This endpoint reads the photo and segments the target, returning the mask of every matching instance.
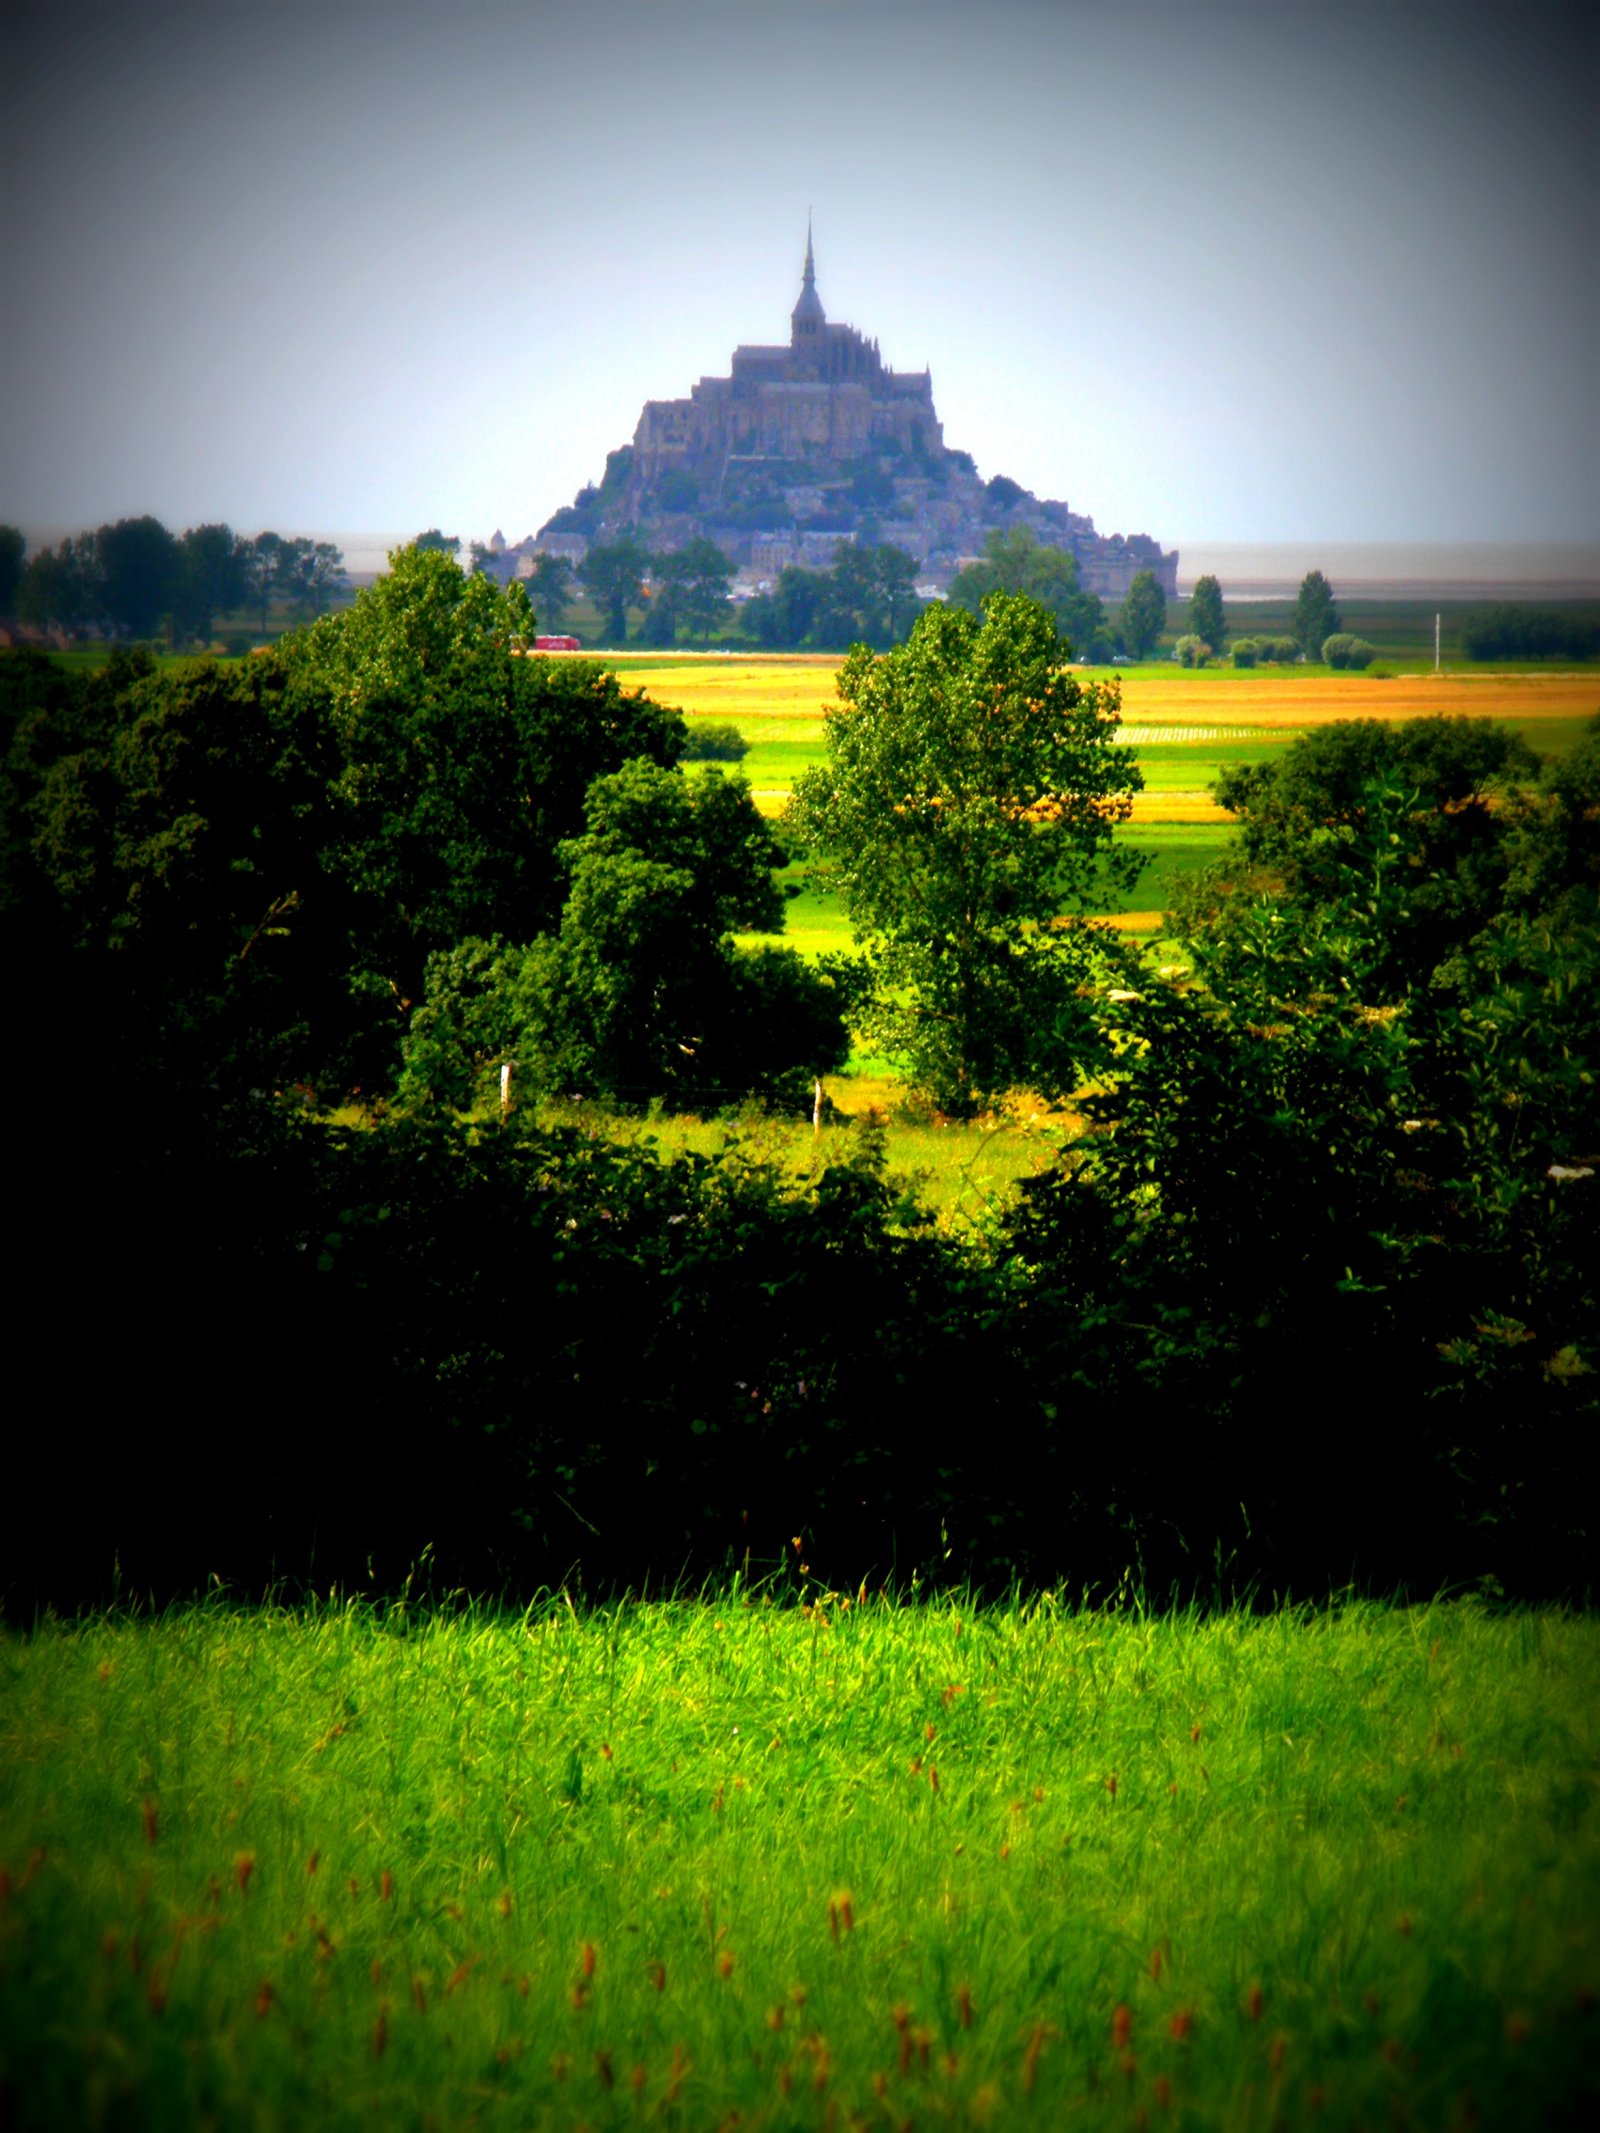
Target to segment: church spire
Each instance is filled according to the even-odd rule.
[[[812,339],[819,335],[825,322],[825,314],[816,290],[811,221],[808,213],[807,243],[801,292],[791,316],[793,343]]]

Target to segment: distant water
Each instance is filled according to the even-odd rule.
[[[1292,598],[1307,571],[1321,569],[1339,594],[1389,598],[1512,599],[1600,597],[1600,543],[1512,543],[1330,542],[1234,543],[1197,540],[1179,543],[1179,594],[1188,595],[1199,575],[1216,575],[1225,598],[1240,601]]]

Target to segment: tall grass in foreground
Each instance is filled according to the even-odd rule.
[[[96,1619],[7,1639],[0,1753],[0,2118],[13,2127],[1014,2127],[1530,2126],[1581,2123],[1595,2103],[1600,1926],[1594,1771],[1600,1738],[1600,1626],[1551,1612],[1493,1617],[1471,1605],[1209,1618],[1084,1614],[1050,1601],[989,1608],[828,1599],[791,1607],[730,1599],[500,1614],[192,1609],[155,1621]]]

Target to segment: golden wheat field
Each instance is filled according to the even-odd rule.
[[[1585,718],[1600,710],[1600,674],[1552,673],[1421,674],[1380,679],[1361,673],[1299,675],[1259,669],[1174,670],[1170,673],[1137,670],[1120,676],[1123,719],[1130,725],[1286,727],[1302,729],[1350,717],[1400,719],[1440,713],[1512,719]],[[628,683],[690,715],[818,720],[833,700],[833,682],[841,661],[830,654],[710,658],[703,664],[628,659],[617,664]]]

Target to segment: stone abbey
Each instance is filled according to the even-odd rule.
[[[884,364],[877,344],[851,326],[828,320],[818,292],[810,231],[787,343],[737,347],[727,376],[701,378],[686,398],[646,402],[630,444],[609,455],[604,480],[551,519],[533,544],[579,557],[589,545],[631,530],[655,550],[669,550],[706,535],[748,571],[774,572],[788,563],[826,566],[839,540],[892,543],[910,553],[923,575],[938,582],[981,551],[989,531],[1027,528],[1042,543],[1074,554],[1085,590],[1120,599],[1139,570],[1151,569],[1170,597],[1176,595],[1177,556],[1148,536],[1099,536],[1091,519],[1004,478],[982,482],[968,454],[947,447],[934,403],[931,371],[897,372]]]

